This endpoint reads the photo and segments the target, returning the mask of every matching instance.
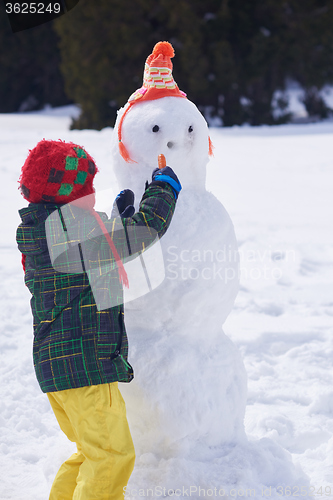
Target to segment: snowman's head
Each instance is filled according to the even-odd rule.
[[[207,123],[195,105],[186,98],[186,94],[179,89],[172,75],[172,64],[171,59],[174,55],[173,47],[167,42],[159,42],[154,48],[152,53],[146,60],[144,73],[143,86],[131,95],[126,106],[119,111],[114,131],[112,149],[115,171],[121,189],[128,188],[132,189],[138,198],[142,193],[145,180],[150,182],[153,169],[158,166],[158,155],[164,154],[167,165],[174,169],[184,189],[200,190],[205,188],[206,167],[210,148]]]
[[[209,143],[207,123],[195,105],[189,100],[177,97],[164,97],[159,99],[138,103],[125,115],[122,127],[122,140],[126,146],[131,159],[137,163],[125,162],[119,151],[117,137],[114,133],[113,144],[113,156],[116,175],[121,189],[128,188],[132,189],[138,198],[142,193],[145,180],[151,181],[152,170],[158,166],[158,155],[162,153],[165,157],[167,165],[174,169],[184,189],[205,189],[206,165],[209,158]],[[125,110],[121,109],[115,127],[115,131]]]

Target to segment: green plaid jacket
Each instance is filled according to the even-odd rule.
[[[32,295],[31,304],[34,326],[33,360],[37,379],[43,392],[51,392],[118,381],[129,382],[133,379],[133,370],[127,359],[128,353],[128,341],[124,323],[123,292],[119,279],[119,271],[108,242],[91,216],[82,217],[83,210],[75,208],[66,214],[65,228],[73,241],[72,227],[81,228],[77,238],[85,242],[80,259],[69,251],[61,252],[58,261],[51,260],[45,231],[55,231],[50,225],[48,217],[56,211],[62,212],[60,204],[32,204],[19,211],[22,221],[17,230],[18,249],[26,256],[25,282]],[[148,186],[142,198],[138,212],[131,217],[123,219],[117,218],[108,219],[105,214],[100,214],[122,260],[133,258],[165,233],[172,219],[176,202],[171,188],[167,183],[155,181]],[[102,310],[98,310],[91,286],[92,279],[106,295],[111,295],[113,306]],[[89,270],[83,267],[89,261]],[[108,278],[105,286],[106,269]],[[81,218],[77,225],[78,213]]]

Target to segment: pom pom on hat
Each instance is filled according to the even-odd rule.
[[[159,42],[154,46],[153,50],[152,55],[155,56],[161,55],[173,58],[175,54],[174,50],[172,46],[169,42]]]
[[[94,160],[82,147],[75,144],[62,141],[50,141],[43,139],[30,152],[22,168],[19,182],[22,194],[27,201],[34,203],[49,202],[54,203],[65,204],[77,199],[94,193],[93,180],[97,170]]]

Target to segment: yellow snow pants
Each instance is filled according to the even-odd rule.
[[[127,421],[125,404],[118,387],[118,382],[49,393],[47,395],[60,427],[70,441],[75,442],[77,446],[77,452],[62,464],[56,476],[51,489],[49,500],[122,500],[124,496],[123,488],[126,486],[134,466],[135,456],[134,448]]]

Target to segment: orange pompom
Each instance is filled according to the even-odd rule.
[[[170,58],[174,57],[175,53],[173,48],[171,44],[168,42],[158,42],[154,47],[152,54],[155,56],[161,55],[170,57]]]
[[[212,142],[210,136],[209,138],[209,156],[214,156],[213,149],[214,151],[214,146]]]

